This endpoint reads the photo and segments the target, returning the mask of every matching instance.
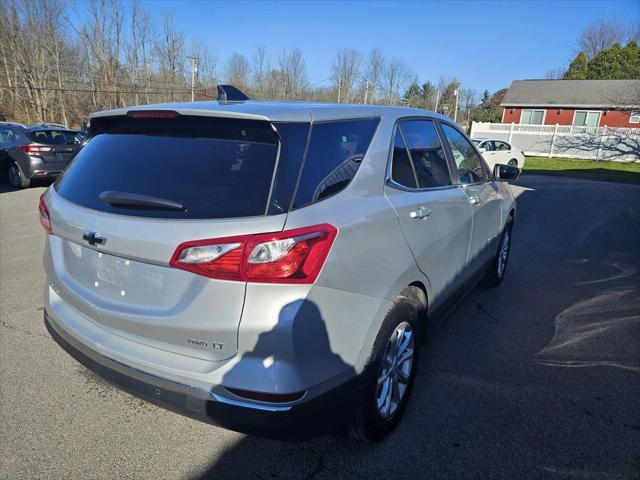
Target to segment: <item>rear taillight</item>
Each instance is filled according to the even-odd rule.
[[[170,266],[213,278],[253,282],[276,283],[313,283],[317,278],[337,234],[337,229],[331,225],[323,224],[314,226],[274,233],[230,237],[186,242],[178,246],[170,261]]]
[[[49,210],[44,199],[46,192],[40,196],[39,205],[39,220],[41,224],[45,230],[48,234],[52,234],[51,218],[50,215]]]
[[[53,149],[53,147],[33,144],[27,144],[29,145],[24,145],[20,146],[21,150],[28,154],[37,154],[51,152]]]

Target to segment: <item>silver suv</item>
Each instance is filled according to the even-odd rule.
[[[520,170],[499,164],[491,173],[473,144],[450,119],[424,110],[373,106],[253,102],[249,101],[168,104],[111,110],[92,115],[89,142],[63,174],[40,198],[40,220],[47,234],[44,262],[48,280],[44,290],[45,322],[53,338],[82,364],[121,388],[174,411],[235,430],[276,438],[307,438],[347,424],[362,439],[378,441],[397,424],[408,401],[426,326],[480,279],[493,286],[503,281],[508,258],[516,203],[505,180],[515,180]]]

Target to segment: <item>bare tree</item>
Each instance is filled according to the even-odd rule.
[[[165,14],[163,21],[160,38],[156,43],[156,51],[158,58],[160,79],[164,81],[169,90],[169,100],[186,99],[185,76],[185,65],[186,59],[185,44],[185,40],[183,32],[176,30],[171,14]]]
[[[300,98],[307,86],[307,82],[306,67],[302,57],[302,49],[296,49],[289,51],[285,49],[281,53],[278,60],[282,99],[290,99],[295,100]]]
[[[580,34],[577,41],[579,50],[584,52],[588,59],[595,57],[598,53],[611,47],[616,43],[623,43],[629,31],[626,26],[617,21],[605,19],[600,19],[587,26]]]
[[[394,105],[400,100],[400,92],[408,82],[411,76],[409,69],[402,59],[394,57],[387,62],[382,74],[381,83],[385,93],[386,103],[388,105]]]
[[[377,49],[373,49],[369,53],[366,64],[364,79],[365,85],[365,99],[364,103],[376,103],[378,89],[379,89],[385,66],[385,58],[381,51]]]
[[[192,40],[189,51],[191,56],[197,58],[196,87],[196,99],[208,99],[215,98],[215,88],[217,80],[216,68],[218,59],[216,55],[210,51],[206,45],[197,40]]]
[[[247,91],[249,86],[250,81],[251,67],[249,61],[244,54],[233,53],[229,59],[228,59],[225,71],[225,82],[234,86],[243,91]]]
[[[126,49],[127,51],[126,59],[129,78],[134,95],[134,101],[136,105],[142,102],[150,103],[150,97],[148,93],[151,89],[152,74],[151,55],[154,43],[152,22],[148,13],[142,11],[138,0],[134,0],[131,4],[130,17],[130,36],[128,40]]]
[[[343,49],[338,52],[337,56],[332,65],[332,78],[334,82],[337,93],[337,99],[338,103],[343,102],[349,102],[353,99],[355,92],[355,85],[360,74],[360,67],[362,59],[361,53],[353,49]]]
[[[253,82],[256,94],[258,98],[263,99],[269,98],[270,82],[269,83],[271,67],[270,59],[267,53],[265,46],[259,46],[253,57],[253,67],[252,65]]]
[[[566,67],[558,67],[547,71],[545,74],[545,79],[554,80],[561,80],[567,69]]]

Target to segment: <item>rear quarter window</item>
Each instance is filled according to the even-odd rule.
[[[31,139],[35,142],[48,145],[63,145],[80,144],[82,140],[78,135],[77,132],[60,130],[37,130],[29,132]]]
[[[372,139],[379,122],[378,118],[373,119],[357,119],[316,123],[312,125],[311,134],[301,175],[295,197],[294,208],[301,207],[319,201],[344,189],[355,175]]]

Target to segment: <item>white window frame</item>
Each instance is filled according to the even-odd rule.
[[[526,109],[522,109],[521,111],[520,124],[523,125],[545,125],[546,117],[547,110],[545,109],[528,108]],[[526,123],[522,123],[522,119],[524,111],[531,111],[533,117],[533,112],[542,111],[543,113],[542,119],[542,123],[538,124]]]
[[[585,118],[585,121],[589,114],[590,113],[596,113],[599,115],[597,125],[594,126],[596,127],[590,127],[592,128],[600,127],[600,123],[602,119],[602,114],[603,112],[599,110],[575,110],[574,113],[571,125],[577,127],[589,127],[588,125],[576,125],[575,122],[576,114],[579,113],[586,113],[587,115]]]
[[[640,111],[634,111],[636,112],[631,112],[629,120],[629,123],[637,124],[640,123]]]

